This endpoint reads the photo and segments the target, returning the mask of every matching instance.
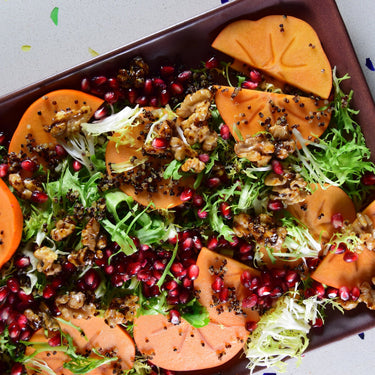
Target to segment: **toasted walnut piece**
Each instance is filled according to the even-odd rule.
[[[10,174],[9,175],[9,183],[20,195],[23,199],[30,200],[33,192],[39,190],[41,190],[40,189],[35,179],[31,178],[25,178],[23,179],[19,173],[12,173]]]
[[[375,310],[375,289],[373,288],[375,279],[373,277],[371,286],[369,282],[363,282],[360,286],[360,293],[361,291],[358,301],[360,302],[364,302],[370,310]]]
[[[34,251],[34,256],[38,259],[37,268],[38,272],[40,272],[46,274],[47,276],[51,276],[56,274],[60,272],[61,270],[61,266],[60,264],[56,264],[55,262],[58,258],[57,254],[50,248],[46,246],[42,246],[44,247],[39,248]]]
[[[362,251],[366,248],[371,251],[375,249],[375,231],[372,220],[366,215],[361,213],[357,213],[357,216],[353,223],[351,224],[354,232],[359,238],[360,246],[360,251]]]
[[[235,215],[233,218],[233,230],[237,237],[245,237],[250,236],[251,232],[250,231],[250,226],[251,218],[248,214],[240,213],[242,214]]]
[[[210,90],[206,89],[200,89],[194,93],[187,95],[181,105],[176,111],[176,113],[178,116],[186,119],[195,112],[199,108],[206,107],[208,113],[208,107],[211,101],[213,95]],[[202,112],[203,116],[199,121],[204,121],[206,118],[206,112]]]
[[[176,137],[172,137],[170,142],[170,146],[175,159],[179,161],[183,161],[186,157],[190,157],[191,158],[197,156],[197,152],[194,150],[188,145],[184,143],[181,139]]]
[[[68,256],[68,261],[75,265],[77,267],[83,267],[86,265],[92,264],[93,259],[95,255],[96,254],[92,251],[87,248],[89,247],[85,247],[81,248],[71,252]]]
[[[205,163],[199,160],[199,158],[189,158],[191,159],[187,159],[183,165],[181,167],[182,171],[185,172],[191,172],[197,174],[203,171],[205,167]]]
[[[272,171],[265,179],[265,185],[272,186],[272,192],[270,196],[270,199],[283,201],[282,202],[287,205],[291,205],[297,203],[303,202],[309,193],[307,189],[307,182],[297,173],[287,172],[282,175],[278,175]]]
[[[70,292],[66,294],[57,297],[55,301],[57,306],[61,312],[62,318],[68,320],[72,318],[82,319],[86,319],[95,315],[96,311],[96,307],[92,302],[87,303],[85,294],[81,292]]]
[[[92,110],[90,106],[84,105],[80,109],[74,110],[68,109],[57,112],[55,116],[52,120],[52,124],[48,124],[44,126],[45,131],[51,133],[52,136],[56,138],[70,137],[72,135],[80,132],[82,123],[88,122],[92,115]]]
[[[287,158],[290,154],[294,153],[295,149],[296,149],[296,145],[294,140],[287,140],[285,141],[280,141],[275,143],[275,150],[274,155],[275,153],[276,158],[283,160]]]
[[[119,297],[112,300],[109,308],[105,312],[104,317],[106,322],[109,326],[113,327],[118,324],[125,324],[133,321],[136,316],[137,309],[139,308],[138,301],[138,297],[133,295],[126,295],[123,297]]]
[[[51,236],[53,240],[58,242],[61,241],[73,233],[76,227],[73,221],[70,217],[66,217],[66,218],[60,220],[56,223],[56,227],[51,230]]]
[[[88,222],[85,227],[82,231],[82,239],[81,239],[83,246],[88,247],[89,250],[94,251],[96,247],[97,239],[99,234],[100,226],[99,222],[94,218],[91,218]]]
[[[174,122],[166,120],[154,126],[152,132],[152,139],[159,138],[161,143],[165,143],[165,147],[154,147],[154,143],[152,141],[147,143],[143,145],[143,151],[148,154],[155,155],[159,155],[164,154],[170,152],[168,147],[167,147],[171,139],[172,135],[172,128],[174,128]]]
[[[270,140],[270,135],[267,133],[261,133],[254,136],[247,137],[244,141],[240,141],[234,146],[234,150],[236,154],[239,158],[245,158],[252,162],[259,167],[267,165],[270,161],[275,150],[274,144]]]
[[[288,127],[286,123],[284,124],[280,124],[276,123],[268,128],[268,130],[276,140],[278,140],[285,141],[290,139],[290,135]]]

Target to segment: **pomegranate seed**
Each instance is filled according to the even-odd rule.
[[[174,290],[178,288],[178,283],[174,280],[169,280],[171,281],[167,281],[164,285],[165,289],[169,291]]]
[[[155,87],[159,89],[159,90],[163,90],[166,89],[167,86],[163,79],[159,78],[156,78],[156,77],[152,79],[152,81]]]
[[[184,88],[182,84],[178,82],[173,82],[170,86],[170,90],[173,95],[179,95],[183,94],[184,90]]]
[[[297,272],[293,270],[289,270],[286,275],[285,278],[285,280],[289,283],[295,283],[298,279],[298,274]]]
[[[116,103],[117,102],[119,98],[117,92],[111,91],[104,93],[104,99],[107,103],[112,104]]]
[[[127,96],[130,103],[133,104],[136,102],[136,98],[138,97],[137,91],[135,89],[131,88],[130,88],[127,93]]]
[[[11,292],[16,293],[20,290],[20,286],[19,281],[14,277],[12,277],[7,280],[7,286]]]
[[[257,305],[258,299],[257,295],[255,294],[250,294],[252,295],[248,296],[242,300],[242,308],[245,308],[250,309]]]
[[[190,297],[190,292],[187,290],[182,290],[179,296],[179,303],[181,304],[185,304],[189,301]]]
[[[227,287],[223,287],[219,292],[219,294],[218,296],[221,303],[225,303],[228,302],[229,298],[229,289]]]
[[[176,289],[173,289],[168,292],[168,296],[173,297],[179,297],[180,293],[180,292],[179,288],[174,288]]]
[[[26,303],[28,303],[30,304],[34,302],[34,296],[33,298],[32,294],[27,294],[21,289],[18,293],[17,295],[20,300]]]
[[[205,163],[206,163],[210,160],[210,156],[209,155],[204,153],[205,154],[199,154],[198,156],[199,160]]]
[[[9,169],[9,168],[8,164],[2,163],[4,164],[0,164],[0,178],[5,178],[7,176]]]
[[[220,134],[223,140],[227,140],[229,139],[231,134],[228,126],[229,125],[223,124],[220,127]]]
[[[227,247],[229,246],[229,242],[224,238],[222,236],[219,240],[218,245],[220,247]]]
[[[164,65],[166,66],[161,66],[160,71],[161,75],[164,76],[170,76],[174,74],[175,70],[175,68],[174,67],[169,65]]]
[[[23,314],[19,314],[16,319],[16,321],[18,325],[21,329],[25,329],[27,327],[28,321],[27,317]]]
[[[123,275],[117,274],[113,274],[111,278],[111,284],[115,287],[120,287],[124,284],[124,280]]]
[[[7,298],[10,292],[9,288],[7,286],[4,286],[0,287],[0,304],[4,302]]]
[[[108,79],[108,83],[111,88],[114,89],[118,89],[119,87],[118,81],[116,80],[117,79],[112,77]]]
[[[107,82],[107,78],[104,76],[97,76],[91,79],[92,83],[96,85],[96,86],[100,86]]]
[[[320,259],[318,258],[307,258],[306,261],[306,263],[309,269],[312,270],[316,269],[316,268],[318,265],[320,261]]]
[[[179,81],[184,82],[188,81],[192,76],[192,72],[189,70],[185,70],[187,71],[180,72],[177,77]]]
[[[208,69],[213,69],[218,68],[219,64],[219,60],[215,57],[212,57],[210,58],[206,61],[205,66]]]
[[[190,280],[194,280],[198,277],[199,273],[199,268],[198,266],[193,264],[187,270],[187,276]]]
[[[85,274],[83,277],[84,283],[88,289],[92,290],[96,290],[98,287],[100,283],[100,277],[97,271],[93,269],[89,269]]]
[[[149,78],[145,80],[144,85],[144,93],[146,96],[150,96],[153,90],[153,84],[152,79]]]
[[[262,79],[261,73],[259,71],[253,70],[250,73],[250,77],[253,82],[260,83]]]
[[[2,132],[0,132],[0,145],[3,145],[5,141],[5,134]]]
[[[48,340],[48,344],[53,347],[56,347],[61,345],[61,335],[57,334]]]
[[[216,237],[212,237],[208,242],[207,244],[207,248],[211,250],[214,250],[218,245],[218,241]]]
[[[87,78],[83,78],[81,82],[81,89],[82,91],[86,91],[86,92],[90,90],[90,83],[88,79]]]
[[[371,172],[368,172],[363,175],[361,180],[363,184],[367,186],[374,185],[375,183],[375,174]]]
[[[203,246],[200,238],[196,236],[194,236],[193,240],[194,246],[196,250],[201,250]]]
[[[142,266],[140,262],[133,262],[128,265],[128,269],[130,276],[134,276],[135,275],[141,270]]]
[[[100,120],[107,116],[107,109],[104,107],[103,107],[99,108],[99,109],[95,111],[94,115],[94,119],[96,120]]]
[[[166,266],[164,262],[160,260],[156,260],[153,265],[153,267],[155,270],[162,271],[164,270]]]
[[[23,341],[29,341],[32,335],[32,331],[29,329],[27,328],[22,331],[21,332],[19,339]]]
[[[32,172],[36,171],[38,167],[37,163],[32,160],[28,159],[27,159],[21,162],[21,168],[26,171],[31,172]]]
[[[185,275],[186,274],[186,270],[185,270],[183,265],[181,264],[183,263],[176,262],[178,263],[173,263],[170,269],[172,273],[175,277],[181,277]]]
[[[347,247],[345,243],[342,242],[338,244],[334,244],[330,246],[330,251],[335,253],[336,254],[343,254],[346,250],[347,252]]]
[[[62,266],[64,271],[68,273],[72,273],[76,270],[76,266],[72,263],[68,261],[64,262]]]
[[[269,200],[267,206],[268,210],[273,211],[278,211],[284,208],[283,203],[281,201],[277,200]]]
[[[344,254],[343,259],[344,261],[349,263],[356,262],[358,259],[358,253],[355,253],[357,252],[347,250]]]
[[[21,332],[21,331],[17,323],[14,322],[10,324],[8,328],[9,337],[14,340],[17,340]]]
[[[140,96],[136,98],[135,103],[143,107],[148,105],[148,100],[147,96],[143,96],[145,95],[141,96]]]
[[[272,274],[273,277],[278,278],[284,278],[286,275],[286,270],[284,269],[276,269],[276,268],[271,270]]]
[[[337,229],[342,227],[344,222],[344,219],[341,213],[334,213],[331,218],[331,222],[334,228]]]
[[[137,278],[139,281],[146,282],[151,279],[151,273],[149,271],[145,270],[140,270],[137,274]]]
[[[188,238],[186,238],[182,243],[182,249],[185,251],[187,251],[192,249],[194,245],[193,239],[190,237]]]
[[[350,291],[348,287],[344,286],[343,286],[339,288],[339,297],[344,301],[345,301],[349,300],[350,296]]]
[[[182,285],[184,288],[189,290],[192,289],[193,285],[193,281],[186,277],[182,281]]]
[[[34,191],[31,196],[31,201],[38,204],[42,204],[46,202],[48,200],[48,196],[45,192],[35,191]]]
[[[166,106],[168,103],[170,99],[170,95],[168,91],[169,90],[164,89],[162,90],[161,90],[159,98],[160,100],[161,106]]]
[[[218,276],[216,276],[211,286],[214,292],[220,292],[224,286],[224,282],[222,278]]]
[[[207,180],[207,187],[212,188],[218,187],[221,183],[221,180],[217,177],[212,177]]]
[[[350,296],[351,300],[356,301],[357,301],[360,295],[360,289],[357,287],[353,287],[353,288],[350,293]]]
[[[325,294],[325,290],[324,286],[320,283],[314,283],[313,286],[314,294],[318,296],[319,297],[323,298]]]
[[[156,149],[166,149],[168,146],[168,141],[164,138],[154,138],[152,142],[152,147]]]
[[[198,194],[194,194],[193,197],[192,202],[195,207],[202,207],[204,203],[204,200],[202,195]]]
[[[59,144],[58,143],[55,147],[55,151],[57,156],[61,157],[65,157],[67,154],[64,148]]]
[[[247,288],[250,288],[252,277],[250,271],[246,270],[244,271],[243,271],[240,278],[241,284]]]
[[[257,322],[253,321],[248,321],[250,322],[246,322],[246,328],[249,332],[253,332],[256,328],[257,326]]]
[[[271,297],[276,298],[280,297],[283,293],[282,287],[281,286],[277,286],[275,287],[271,290],[270,295]]]
[[[256,276],[251,279],[249,290],[250,288],[250,290],[254,290],[256,289],[261,285],[261,281],[259,277],[257,276]]]
[[[176,325],[180,324],[181,320],[181,318],[180,314],[177,310],[173,309],[169,311],[169,319],[168,319],[172,324]]]
[[[312,325],[313,328],[319,328],[323,326],[323,322],[322,318],[316,318],[314,323]]]
[[[150,106],[155,107],[159,107],[159,101],[157,97],[151,97],[149,100],[149,102]]]
[[[24,369],[22,364],[18,363],[17,363],[13,365],[11,369],[10,375],[22,375],[24,373]]]
[[[272,283],[272,279],[271,274],[265,271],[263,271],[261,277],[262,285],[266,286],[270,286]]]
[[[231,217],[231,209],[230,205],[226,202],[221,202],[220,205],[220,209],[222,216],[226,219],[230,219]]]
[[[189,201],[191,199],[192,199],[194,192],[191,188],[185,188],[180,195],[180,200],[184,202]]]
[[[75,172],[77,172],[82,169],[82,165],[79,161],[75,160],[74,160],[72,164],[72,167]]]
[[[48,299],[49,299],[56,295],[54,294],[56,293],[54,288],[49,284],[50,285],[46,285],[43,291],[43,298]]]
[[[328,287],[330,288],[327,288],[327,297],[332,299],[337,297],[338,295],[338,289],[332,287]]]
[[[284,173],[283,167],[280,161],[274,159],[271,163],[272,169],[276,174],[281,175]]]
[[[258,87],[258,83],[250,81],[245,81],[241,84],[242,88],[254,90],[255,89]]]
[[[208,212],[204,210],[200,209],[198,209],[197,214],[200,219],[206,219],[208,216]]]
[[[242,245],[241,243],[239,250],[241,254],[245,254],[249,253],[252,249],[253,248],[251,244],[247,243],[243,243]]]
[[[262,286],[257,289],[257,293],[259,297],[262,297],[270,295],[271,291],[271,290],[270,286],[266,285],[265,285],[263,286]]]
[[[234,248],[238,246],[240,241],[238,237],[237,236],[233,236],[232,239],[233,240],[229,242],[229,245]]]

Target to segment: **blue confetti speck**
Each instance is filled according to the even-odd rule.
[[[361,333],[359,333],[358,335],[363,341],[365,338],[365,333],[363,332]]]
[[[263,373],[263,375],[278,375],[275,373]]]
[[[221,3],[224,4],[228,2],[230,0],[221,0]]]
[[[366,58],[366,67],[372,71],[375,71],[375,68],[370,58]]]

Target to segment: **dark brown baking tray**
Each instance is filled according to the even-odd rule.
[[[165,59],[182,62],[188,66],[198,66],[200,62],[215,54],[220,57],[219,53],[211,49],[210,44],[221,28],[232,21],[239,19],[257,19],[263,16],[273,14],[292,15],[303,19],[313,26],[321,40],[332,66],[336,66],[339,77],[348,72],[353,79],[344,82],[345,91],[354,89],[353,106],[360,111],[357,119],[362,128],[374,159],[375,149],[375,138],[373,134],[372,125],[375,118],[375,106],[354,51],[345,27],[334,0],[237,0],[219,8],[109,53],[15,92],[0,99],[0,130],[10,137],[17,125],[25,109],[35,100],[51,90],[66,88],[80,89],[80,80],[84,77],[115,72],[135,55],[142,55],[147,61],[156,66]],[[336,311],[329,312],[323,331],[312,331],[310,349],[335,341],[352,334],[358,333],[375,325],[375,313],[361,307],[344,315]],[[249,374],[245,367],[248,360],[237,357],[220,368],[215,370],[188,372],[192,374]]]

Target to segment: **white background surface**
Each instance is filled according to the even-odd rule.
[[[221,0],[86,0],[82,1],[72,0],[0,0],[0,97],[69,68],[91,59],[90,48],[101,54],[105,53],[206,11],[222,6]],[[298,369],[293,361],[289,361],[287,374],[300,375],[316,374],[323,375],[341,374],[369,375],[375,373],[375,329],[366,332],[364,341],[358,335],[307,353]],[[373,95],[375,97],[375,73],[365,67],[365,58],[370,57],[375,65],[375,0],[336,0]],[[58,26],[51,21],[50,14],[54,6],[59,8]],[[22,51],[23,44],[31,46],[29,51]],[[263,373],[277,373],[270,369]],[[325,0],[321,0],[323,12]]]

